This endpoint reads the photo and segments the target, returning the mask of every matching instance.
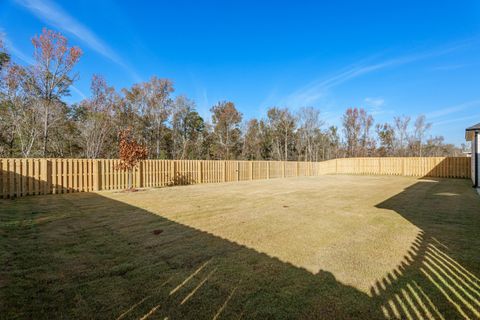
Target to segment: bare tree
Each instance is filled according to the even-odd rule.
[[[132,138],[146,146],[153,158],[198,159],[263,159],[316,161],[336,157],[369,156],[376,155],[389,156],[461,154],[459,149],[444,142],[441,137],[426,138],[430,126],[423,115],[418,117],[411,127],[410,116],[396,116],[393,123],[378,124],[375,128],[373,117],[361,108],[349,108],[342,117],[343,133],[342,139],[336,126],[322,130],[323,122],[317,109],[310,107],[301,109],[294,114],[287,108],[270,107],[264,118],[253,119],[242,124],[242,115],[236,108],[234,102],[220,102],[211,109],[212,123],[205,123],[195,109],[195,103],[184,96],[175,96],[171,80],[152,77],[149,81],[136,84],[118,94],[99,76],[93,77],[91,97],[73,106],[64,101],[75,78],[74,68],[82,54],[79,48],[69,46],[67,39],[59,33],[44,29],[41,35],[34,37],[34,63],[30,67],[13,64],[0,38],[0,156],[22,157],[41,156],[80,157],[115,157],[117,152],[116,143],[118,138],[115,133],[130,126]]]
[[[49,128],[56,122],[55,112],[62,97],[69,95],[69,87],[78,76],[72,74],[73,69],[79,60],[82,52],[78,47],[69,47],[67,38],[57,32],[50,30],[44,28],[42,34],[33,38],[32,41],[34,48],[34,57],[35,63],[32,67],[28,69],[27,80],[27,89],[32,96],[37,100],[35,104],[40,112],[43,125],[43,135],[42,156],[46,158],[48,151]]]
[[[262,141],[261,126],[260,122],[256,119],[251,119],[246,125],[242,154],[244,159],[249,160],[258,160],[262,159]]]
[[[343,130],[344,135],[346,140],[347,156],[354,157],[358,155],[359,142],[361,131],[362,126],[360,118],[360,110],[356,108],[348,108],[342,118]]]
[[[394,151],[395,135],[395,131],[393,127],[388,123],[382,124],[376,124],[376,131],[380,144],[379,148],[377,149],[377,153],[381,156],[392,156]]]
[[[8,137],[8,144],[12,153],[14,146],[14,141],[17,140],[22,157],[27,157],[31,156],[33,148],[40,134],[40,130],[38,118],[38,112],[36,112],[36,106],[37,100],[29,96],[24,90],[26,71],[23,67],[13,64],[8,65],[5,73],[3,94],[5,113],[3,113],[5,117],[8,117],[10,125],[8,127],[8,132],[3,131]]]
[[[293,143],[295,139],[296,119],[288,109],[286,108],[281,109],[276,107],[271,107],[267,112],[269,130],[271,130],[273,140],[274,152],[277,160],[281,160],[288,161],[290,157],[289,156],[292,152],[293,147]]]
[[[321,136],[321,128],[324,124],[320,117],[320,111],[312,107],[303,107],[298,111],[297,117],[299,124],[299,148],[304,155],[304,159],[308,161],[313,161],[317,158],[318,149],[322,147],[318,144],[323,144],[323,140]]]
[[[202,135],[205,128],[204,120],[200,116],[195,110],[195,105],[193,101],[183,96],[179,96],[175,100],[173,107],[172,123],[173,147],[173,151],[172,153],[174,158],[185,159],[190,154],[195,157],[199,157],[200,155],[199,149]]]
[[[325,134],[327,138],[328,144],[329,142],[328,149],[328,154],[324,155],[323,159],[329,159],[336,158],[340,157],[340,137],[338,132],[338,128],[335,126],[330,126]]]
[[[427,123],[425,115],[419,115],[416,119],[414,125],[414,132],[412,144],[412,148],[419,157],[422,157],[422,147],[426,132],[431,128],[431,123]]]
[[[375,148],[375,142],[370,135],[370,130],[372,126],[374,121],[372,116],[367,113],[364,109],[360,109],[359,114],[361,126],[361,134],[360,143],[361,151],[360,155],[365,156],[371,156]]]
[[[113,123],[112,118],[114,114],[116,106],[120,98],[113,87],[109,87],[104,78],[97,75],[93,75],[91,83],[91,87],[92,97],[81,102],[80,105],[82,116],[78,124],[82,140],[83,149],[87,158],[98,158],[104,151],[104,147],[107,140],[113,129]]]
[[[408,129],[411,118],[408,116],[402,115],[404,116],[395,116],[394,119],[394,127],[395,125],[396,134],[395,141],[396,139],[395,147],[397,154],[401,156],[405,156],[406,155],[405,148],[406,150],[406,145],[409,138]]]
[[[240,133],[240,124],[242,119],[242,115],[236,108],[233,102],[224,101],[219,103],[211,108],[214,133],[216,140],[215,148],[217,156],[227,160],[236,157],[236,150],[239,146],[241,134]]]
[[[161,158],[161,144],[165,127],[165,123],[170,115],[172,110],[172,100],[170,94],[174,91],[172,82],[167,79],[160,79],[154,76],[147,82],[136,84],[129,90],[123,89],[126,101],[134,113],[138,113],[144,122],[144,131],[145,140],[150,140],[153,146],[150,146],[157,158]]]

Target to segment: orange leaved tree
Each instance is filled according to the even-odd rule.
[[[131,128],[127,128],[119,133],[119,151],[120,163],[117,169],[128,171],[128,189],[133,191],[132,179],[133,181],[133,170],[137,165],[139,161],[147,158],[148,154],[147,148],[143,145],[139,144],[133,137]]]

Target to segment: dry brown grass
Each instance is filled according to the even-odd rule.
[[[376,208],[377,204],[416,182],[415,178],[355,178],[355,183],[351,184],[351,176],[326,176],[319,179],[311,178],[279,180],[266,180],[233,184],[223,184],[200,185],[189,188],[180,187],[152,190],[133,196],[109,192],[102,195],[129,205],[141,208],[175,222],[244,246],[304,269],[314,274],[322,270],[331,272],[337,280],[367,293],[377,280],[382,278],[400,264],[419,232],[419,228],[398,214],[392,214],[391,210]]]
[[[427,180],[401,177],[359,176],[322,176],[324,177],[260,181],[152,189],[136,193],[104,192],[97,194],[76,194],[27,198],[0,202],[2,210],[1,243],[7,250],[1,254],[3,269],[0,275],[0,306],[7,318],[116,318],[204,318],[355,318],[372,319],[390,317],[418,319],[423,318],[462,318],[479,316],[480,280],[480,243],[478,235],[480,228],[480,200],[466,180],[444,179]]]

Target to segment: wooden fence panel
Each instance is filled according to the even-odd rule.
[[[152,188],[170,185],[227,182],[307,176],[317,176],[327,174],[397,175],[423,177],[460,178],[470,178],[470,157],[440,157],[418,158],[411,157],[395,158],[353,158],[337,159],[320,162],[270,161],[247,161],[189,160],[142,160],[131,173],[119,170],[119,159],[19,159],[11,158],[0,159],[0,198],[8,198],[53,193],[89,192],[99,190],[116,190],[128,188],[129,180],[135,188]]]

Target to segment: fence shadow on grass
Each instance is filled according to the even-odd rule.
[[[337,281],[332,273],[324,271],[314,274],[254,250],[203,231],[172,221],[141,208],[95,193],[78,193],[0,201],[0,247],[5,248],[1,256],[3,269],[0,274],[0,308],[5,318],[33,318],[136,319],[144,317],[178,319],[266,319],[270,318],[339,319],[449,319],[478,317],[480,292],[479,271],[480,244],[478,238],[480,204],[475,193],[465,192],[465,180],[424,179],[380,204],[378,208],[393,210],[422,230],[402,263],[373,287],[369,295]]]
[[[178,319],[220,319],[243,318],[247,319],[290,318],[323,319],[382,318],[380,310],[372,305],[372,298],[354,288],[339,283],[331,273],[322,271],[314,274],[285,262],[211,234],[167,219],[144,209],[127,204],[97,193],[68,193],[63,194],[0,200],[0,246],[2,250],[2,268],[0,279],[2,318],[24,318],[47,319],[66,318],[85,319],[138,319],[144,317]]]
[[[480,200],[473,190],[469,188],[469,181],[457,179],[423,178],[397,195],[377,205],[378,208],[393,210],[421,229],[408,254],[400,265],[372,288],[371,293],[378,301],[384,314],[388,318],[413,319],[480,319],[480,240],[478,236],[480,231]]]

